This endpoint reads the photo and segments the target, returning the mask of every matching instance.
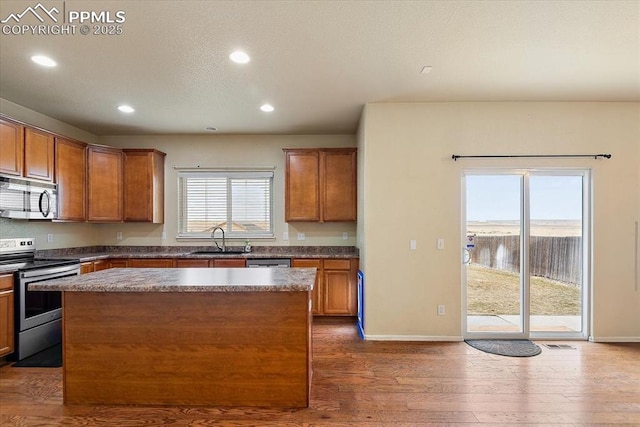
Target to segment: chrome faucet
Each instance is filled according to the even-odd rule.
[[[223,228],[219,226],[217,226],[213,228],[211,235],[211,237],[215,246],[223,252],[227,251],[226,250],[225,233]],[[215,232],[219,229],[222,233],[222,248],[221,248],[216,240],[215,236]]]

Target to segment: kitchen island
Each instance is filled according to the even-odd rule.
[[[308,268],[275,269],[222,268],[125,269],[106,270],[79,276],[30,284],[32,290],[62,291],[63,307],[63,370],[64,402],[68,404],[202,405],[213,406],[308,407],[311,378],[311,321],[310,302],[316,271]]]

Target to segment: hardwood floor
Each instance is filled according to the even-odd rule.
[[[0,426],[89,426],[206,426],[221,425],[244,426],[414,426],[442,424],[453,425],[483,424],[488,425],[590,425],[617,424],[640,425],[640,344],[603,344],[583,342],[566,342],[575,349],[553,350],[544,347],[541,355],[530,358],[510,358],[483,353],[461,342],[433,343],[367,342],[359,340],[352,322],[338,319],[316,319],[314,326],[314,373],[310,408],[299,410],[252,409],[248,408],[97,406],[62,404],[62,368],[13,368],[10,363],[0,368]]]

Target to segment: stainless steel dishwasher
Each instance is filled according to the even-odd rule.
[[[288,258],[266,258],[264,259],[248,259],[245,265],[249,268],[291,268],[291,260]]]

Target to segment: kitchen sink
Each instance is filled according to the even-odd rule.
[[[228,254],[236,254],[245,253],[244,247],[227,247],[224,251],[216,249],[208,250],[202,250],[198,251],[190,252],[190,254],[195,255],[205,255]]]

